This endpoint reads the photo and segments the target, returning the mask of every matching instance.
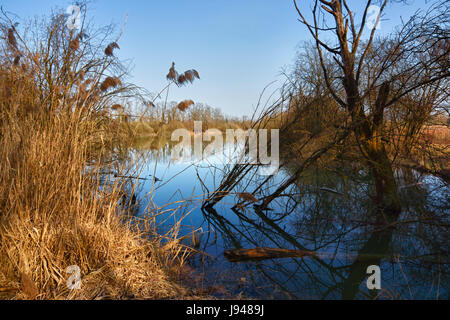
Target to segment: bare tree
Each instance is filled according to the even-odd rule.
[[[449,37],[448,27],[449,17],[448,4],[433,5],[425,14],[418,12],[382,42],[377,41],[375,36],[377,24],[372,26],[368,39],[363,39],[364,30],[368,27],[368,17],[369,9],[376,1],[366,0],[360,22],[356,22],[356,14],[350,8],[346,0],[315,0],[312,9],[312,22],[307,19],[294,0],[294,4],[299,16],[299,21],[305,25],[313,38],[326,86],[334,100],[347,112],[351,119],[351,126],[360,151],[371,170],[375,181],[376,193],[374,200],[381,213],[389,215],[398,215],[401,209],[391,161],[386,149],[385,128],[385,113],[412,95],[424,94],[434,89],[433,97],[443,96],[436,91],[441,91],[448,87],[449,65],[448,53]],[[423,99],[415,109],[431,112],[430,100]],[[379,8],[378,23],[388,4],[388,0],[378,1]],[[416,117],[409,122],[417,121]]]

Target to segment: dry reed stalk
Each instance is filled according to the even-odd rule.
[[[184,73],[180,74],[175,70],[175,64],[176,63],[172,62],[172,65],[167,76],[166,75],[167,80],[173,81],[175,83],[179,86],[180,86],[184,85],[188,83],[192,83],[196,79],[194,78],[200,79],[199,72],[194,69],[185,71]]]

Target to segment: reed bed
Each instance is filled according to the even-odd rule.
[[[125,178],[108,179],[102,172],[112,165],[118,173],[126,170],[117,159],[117,142],[127,140],[127,132],[115,121],[108,117],[108,110],[124,98],[120,94],[134,97],[138,94],[134,87],[124,81],[120,62],[110,54],[110,50],[87,50],[104,45],[66,30],[64,15],[56,14],[42,30],[42,34],[35,43],[46,43],[34,48],[6,15],[0,18],[0,27],[8,36],[0,45],[0,299],[161,299],[190,297],[189,291],[173,281],[176,274],[182,270],[187,250],[177,241],[177,226],[163,237],[157,234],[151,209],[146,218],[124,218],[123,196],[130,182]],[[71,290],[68,281],[73,274],[67,273],[69,266],[79,266],[81,285],[79,289]],[[87,52],[99,52],[105,56],[89,56]]]
[[[101,178],[102,162],[101,157],[92,157],[89,142],[96,129],[93,124],[79,123],[74,116],[54,117],[41,124],[33,119],[24,119],[14,123],[15,129],[5,125],[1,128],[0,173],[0,287],[9,292],[3,298],[24,299],[83,299],[106,298],[161,298],[180,297],[186,294],[185,290],[170,280],[169,271],[181,266],[181,260],[173,256],[178,242],[173,237],[162,246],[162,239],[154,234],[154,226],[149,222],[141,221],[138,228],[133,220],[124,221],[120,204],[125,182],[119,179],[105,182]],[[75,264],[81,268],[82,282],[81,290],[68,290],[66,268]],[[93,163],[87,171],[86,163]]]

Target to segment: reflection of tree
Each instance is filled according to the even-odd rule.
[[[386,229],[372,233],[363,247],[359,250],[358,255],[353,263],[349,268],[348,275],[342,284],[342,295],[343,299],[354,299],[358,292],[361,284],[367,276],[367,268],[372,265],[380,266],[382,258],[386,255],[392,238],[393,230],[391,227]]]
[[[310,176],[296,181],[295,186],[288,192],[289,196],[281,195],[273,201],[271,211],[256,206],[234,207],[233,212],[239,219],[239,223],[233,223],[221,215],[212,207],[204,207],[204,214],[209,223],[222,234],[226,248],[245,248],[268,247],[297,249],[317,252],[317,256],[264,261],[248,265],[267,281],[280,290],[289,298],[350,299],[375,296],[365,286],[368,265],[382,265],[382,288],[386,290],[379,293],[379,297],[411,297],[410,291],[420,291],[431,290],[435,295],[438,288],[433,288],[439,276],[440,286],[448,291],[448,245],[445,239],[448,232],[448,212],[444,211],[448,201],[442,194],[448,193],[448,187],[436,182],[430,188],[415,184],[423,178],[412,172],[398,172],[399,184],[408,188],[400,188],[404,211],[400,217],[387,219],[371,212],[370,177],[360,172],[347,172],[342,180],[342,174],[324,173],[314,169]],[[333,193],[320,189],[324,186],[339,192]],[[263,294],[270,296],[271,288]],[[286,209],[292,213],[286,215]]]

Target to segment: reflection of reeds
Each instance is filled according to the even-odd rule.
[[[244,192],[245,193],[237,193],[239,199],[245,202],[250,202],[255,203],[259,201],[253,194],[248,193]]]

